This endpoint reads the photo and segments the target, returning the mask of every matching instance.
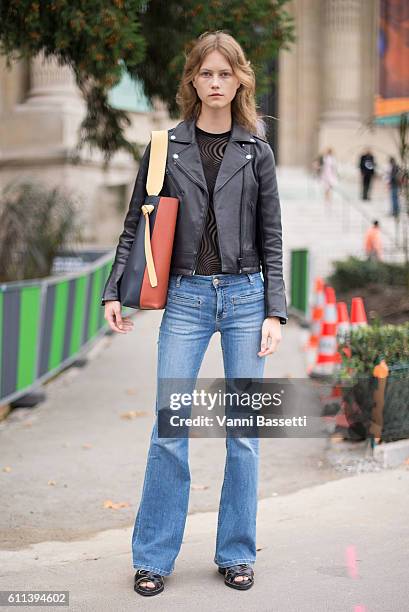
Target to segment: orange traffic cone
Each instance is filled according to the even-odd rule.
[[[344,341],[347,337],[350,330],[350,324],[348,314],[347,306],[345,302],[337,302],[337,308],[338,322],[337,331],[338,339]]]
[[[305,350],[306,356],[306,371],[308,375],[312,372],[314,365],[316,361],[317,353],[317,346],[318,345],[314,344],[309,345],[307,344],[304,350]],[[321,321],[320,324],[321,326]]]
[[[311,333],[309,343],[313,346],[318,346],[319,339],[321,330],[321,322],[323,318],[325,302],[324,283],[321,277],[317,277],[315,283],[315,302],[312,310]]]
[[[322,319],[324,313],[325,299],[325,295],[324,291],[325,287],[323,279],[321,277],[317,277],[315,281],[315,304],[314,304],[317,309],[317,313],[320,314]]]
[[[328,375],[333,373],[337,360],[337,325],[338,317],[337,313],[335,292],[332,287],[325,287],[325,294],[326,302],[324,312],[324,318],[320,337],[316,362],[312,372],[313,374],[322,375]]]
[[[338,325],[337,326],[337,340],[343,342],[347,339],[350,329],[350,324],[348,315],[347,306],[345,302],[338,302],[337,305]],[[340,352],[337,352],[337,363],[341,364],[342,360]],[[346,347],[342,351],[347,354]]]
[[[312,346],[313,347],[317,347],[321,331],[321,323],[324,312],[325,299],[324,288],[324,283],[321,277],[317,277],[315,281],[314,294],[311,313],[310,329],[311,331],[310,336],[304,347],[305,350]]]
[[[351,304],[351,329],[355,329],[367,325],[367,319],[364,305],[362,297],[353,297]]]
[[[325,301],[324,286],[324,282],[321,277],[317,277],[315,280],[313,304],[312,305],[310,328],[310,335],[308,340],[304,347],[307,354],[306,356],[307,366],[307,373],[310,373],[315,363],[319,339],[321,331],[322,321],[324,310]]]

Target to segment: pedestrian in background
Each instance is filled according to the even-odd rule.
[[[365,237],[365,242],[364,246],[366,254],[369,260],[377,261],[381,261],[383,257],[382,239],[378,220],[374,220],[372,225],[367,231]]]
[[[324,197],[326,202],[330,202],[332,198],[332,192],[337,183],[338,178],[337,169],[337,165],[335,157],[332,148],[329,147],[324,154],[322,159],[321,178],[324,190]]]
[[[310,195],[315,199],[319,198],[321,191],[321,173],[323,160],[323,156],[319,153],[313,160],[311,166],[311,171],[312,183],[311,181],[312,192]]]
[[[375,173],[376,166],[376,162],[374,157],[370,148],[368,148],[364,154],[360,158],[359,166],[361,174],[362,186],[362,200],[370,200],[370,192],[372,180]]]
[[[323,155],[320,154],[313,160],[312,165],[312,172],[314,177],[319,178],[320,178],[323,164]]]
[[[392,155],[389,159],[389,166],[387,179],[391,198],[392,209],[391,210],[391,215],[398,219],[400,211],[399,198],[399,192],[401,176],[401,171],[400,167],[396,162],[395,158]]]

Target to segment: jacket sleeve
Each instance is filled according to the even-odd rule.
[[[281,211],[276,176],[274,153],[267,142],[259,164],[259,189],[257,206],[259,213],[262,270],[265,290],[265,317],[274,316],[280,317],[280,324],[286,324],[288,317],[282,266],[282,238]]]
[[[118,284],[123,273],[132,246],[141,212],[141,206],[143,205],[146,195],[146,182],[149,163],[150,142],[146,148],[142,157],[135,183],[129,206],[124,222],[124,226],[117,245],[115,256],[108,278],[105,284],[101,298],[101,305],[104,305],[107,300],[119,300]]]

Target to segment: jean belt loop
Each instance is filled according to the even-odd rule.
[[[176,287],[180,287],[182,275],[180,274],[181,275],[177,275],[176,282]]]
[[[252,274],[251,273],[247,273],[248,278],[250,283],[253,284],[254,284],[254,279]]]

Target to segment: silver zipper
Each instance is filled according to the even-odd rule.
[[[239,273],[243,272],[242,271],[242,235],[243,215],[242,210],[243,206],[244,188],[244,174],[243,177],[243,184],[241,196],[240,209],[240,219],[239,240]]]
[[[246,207],[247,207],[246,198],[246,185],[247,187],[245,170],[244,168],[243,175],[243,179],[242,194],[240,206],[240,258],[239,256],[240,266],[239,273],[243,272],[241,266],[243,249],[242,246],[242,228],[244,231],[244,226],[242,209],[244,205],[245,212],[247,212]],[[253,213],[253,202],[251,201],[249,203],[250,205],[252,215]],[[247,213],[245,216],[247,217]]]

